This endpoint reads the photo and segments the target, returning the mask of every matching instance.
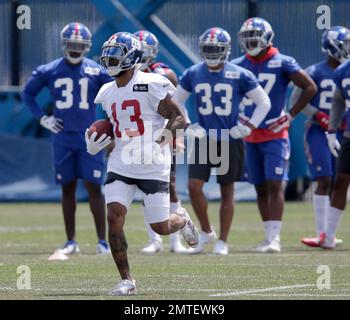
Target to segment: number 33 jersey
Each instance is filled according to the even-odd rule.
[[[145,73],[136,69],[134,75],[125,87],[118,87],[116,81],[105,84],[100,90],[95,100],[95,103],[101,103],[103,108],[106,112],[110,121],[113,125],[115,141],[115,146],[110,155],[107,167],[107,172],[113,172],[128,177],[139,179],[150,179],[164,181],[169,181],[170,166],[171,162],[170,151],[168,145],[162,148],[166,151],[167,156],[161,161],[139,162],[135,155],[141,147],[143,154],[152,153],[152,142],[156,140],[161,134],[165,125],[167,120],[158,113],[158,107],[161,100],[165,99],[167,95],[172,96],[176,89],[168,79],[160,75],[152,73]]]
[[[194,93],[196,102],[196,108],[199,124],[206,129],[207,133],[212,136],[210,129],[214,129],[218,130],[216,139],[220,140],[225,138],[219,134],[221,129],[230,129],[237,124],[239,110],[239,106],[243,99],[246,93],[254,89],[258,86],[258,82],[253,73],[241,67],[225,61],[224,67],[218,71],[212,71],[203,63],[195,65],[186,70],[180,78],[179,84],[184,90]]]

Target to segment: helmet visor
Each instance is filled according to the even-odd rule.
[[[90,42],[88,41],[71,41],[66,39],[62,41],[65,48],[65,50],[75,52],[83,52],[89,49],[90,45]]]

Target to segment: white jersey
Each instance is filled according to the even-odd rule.
[[[130,178],[169,181],[171,159],[169,146],[164,147],[166,156],[162,158],[155,163],[154,161],[147,164],[138,162],[133,157],[135,148],[141,150],[141,144],[151,146],[153,141],[157,139],[165,126],[167,120],[157,112],[160,101],[164,99],[168,94],[172,96],[176,89],[168,79],[158,74],[150,73],[145,73],[136,69],[134,75],[126,86],[122,87],[118,87],[115,81],[103,85],[95,98],[95,103],[101,103],[103,108],[106,112],[113,126],[115,139],[115,146],[109,157],[107,168],[107,172],[113,172]]]

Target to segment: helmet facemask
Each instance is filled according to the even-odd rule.
[[[350,59],[350,39],[341,40],[333,39],[335,40],[330,40],[330,43],[333,49],[334,50],[329,49],[325,50],[322,51],[326,51],[328,55],[332,57],[341,63],[345,62],[346,60]]]
[[[264,32],[263,30],[259,29],[253,29],[251,30],[243,30],[238,33],[238,39],[242,50],[247,53],[251,56],[256,56],[262,52],[265,49],[272,44],[272,40],[275,34],[271,31]]]
[[[85,55],[90,49],[91,45],[91,41],[89,40],[80,40],[66,39],[62,39],[62,42],[64,54],[65,58],[72,64],[76,64],[80,63],[83,59]]]
[[[200,45],[200,55],[202,59],[208,66],[213,67],[217,66],[228,59],[230,52],[230,44],[224,43],[211,43],[201,42]]]
[[[155,46],[148,45],[143,42],[142,43],[142,48],[143,54],[141,62],[142,64],[142,69],[146,69],[157,56],[159,51],[159,49],[154,47]]]
[[[103,47],[102,52],[101,59],[100,57],[101,64],[106,70],[110,76],[115,77],[119,75],[123,71],[130,69],[140,62],[138,57],[133,65],[131,64],[131,60],[129,57],[134,53],[134,49],[130,50],[130,52],[124,44],[112,44],[106,43]]]

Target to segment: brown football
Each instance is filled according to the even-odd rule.
[[[112,137],[110,138],[114,138],[113,129],[113,127],[109,120],[105,119],[101,119],[103,120],[98,120],[92,123],[90,127],[89,126],[88,136],[90,137],[93,132],[97,132],[96,140],[97,139],[101,136],[101,135],[105,133],[106,135]]]

